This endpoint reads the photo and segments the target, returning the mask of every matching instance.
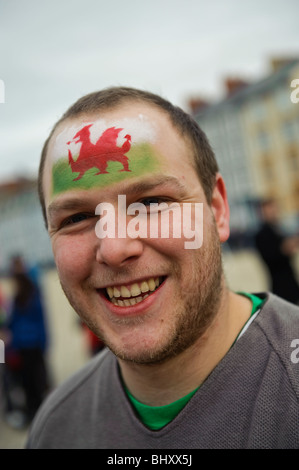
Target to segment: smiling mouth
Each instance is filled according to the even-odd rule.
[[[122,307],[129,307],[141,302],[156,291],[161,285],[164,281],[165,277],[153,277],[143,281],[125,286],[110,286],[102,290],[104,293],[107,299],[115,305]]]

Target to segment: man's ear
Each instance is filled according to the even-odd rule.
[[[212,196],[211,205],[219,235],[220,241],[223,243],[228,239],[230,231],[229,226],[229,208],[226,189],[224,181],[219,172],[216,176],[216,181],[213,192]]]

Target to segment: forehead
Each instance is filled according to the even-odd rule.
[[[190,154],[185,141],[179,134],[172,124],[166,112],[151,105],[137,102],[138,103],[126,103],[111,110],[95,114],[86,114],[64,121],[58,126],[49,143],[43,179],[46,200],[55,196],[55,192],[59,191],[61,180],[64,185],[68,177],[70,181],[70,186],[62,186],[62,190],[73,189],[89,189],[89,184],[94,184],[95,180],[102,187],[116,182],[150,173],[161,172],[161,168],[170,169],[175,162],[175,154],[179,155],[179,160],[183,161],[186,154]],[[64,159],[64,171],[62,171],[57,162],[61,163]],[[55,173],[59,178],[60,184],[55,184]],[[99,152],[101,156],[101,164],[100,161]]]
[[[122,125],[125,130],[130,131],[134,130],[143,134],[143,138],[157,141],[161,137],[160,132],[166,130],[171,133],[178,134],[171,122],[169,117],[165,111],[151,104],[140,102],[132,102],[128,101],[111,109],[92,113],[83,113],[77,116],[69,118],[64,121],[58,126],[49,143],[48,155],[55,145],[57,138],[61,140],[64,134],[73,130],[82,128],[84,124],[91,123],[95,123],[99,131],[106,126]],[[92,128],[92,132],[96,134],[97,130]]]

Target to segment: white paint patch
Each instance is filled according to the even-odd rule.
[[[73,139],[78,131],[87,125],[91,124],[90,130],[90,140],[94,145],[106,129],[113,127],[124,129],[118,134],[117,146],[121,146],[125,140],[125,136],[129,134],[132,140],[131,143],[132,145],[145,142],[150,143],[154,143],[156,136],[156,130],[154,124],[145,116],[139,113],[138,117],[107,121],[108,120],[101,119],[94,121],[82,122],[77,126],[70,126],[65,128],[56,138],[53,150],[53,160],[57,160],[68,156],[68,149],[74,155],[78,154],[81,146],[81,142],[74,142]]]

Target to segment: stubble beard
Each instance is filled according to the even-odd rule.
[[[109,339],[101,326],[91,319],[88,312],[83,309],[67,287],[62,284],[63,289],[69,301],[77,313],[87,325],[106,345],[119,359],[137,364],[150,365],[162,363],[178,355],[193,345],[204,333],[210,325],[217,314],[221,299],[224,283],[222,264],[221,247],[216,227],[214,223],[211,229],[211,236],[206,247],[204,243],[198,251],[193,270],[194,275],[188,292],[181,292],[178,305],[172,316],[174,321],[171,330],[167,332],[167,338],[164,343],[152,350],[148,349],[132,354],[127,349],[115,346]],[[143,322],[146,329],[147,316],[135,319],[135,323],[142,327]],[[134,325],[131,318],[128,322]]]
[[[120,359],[133,362],[137,364],[145,364],[152,365],[163,363],[172,358],[179,355],[192,346],[201,338],[213,321],[218,312],[224,285],[224,278],[222,264],[221,248],[218,236],[215,232],[211,238],[211,242],[208,247],[203,247],[199,250],[199,254],[195,262],[194,277],[188,292],[181,293],[180,302],[177,303],[182,305],[175,310],[172,318],[176,320],[171,331],[168,335],[168,341],[158,349],[151,351],[146,351],[137,358],[129,358],[124,355],[119,355]]]

